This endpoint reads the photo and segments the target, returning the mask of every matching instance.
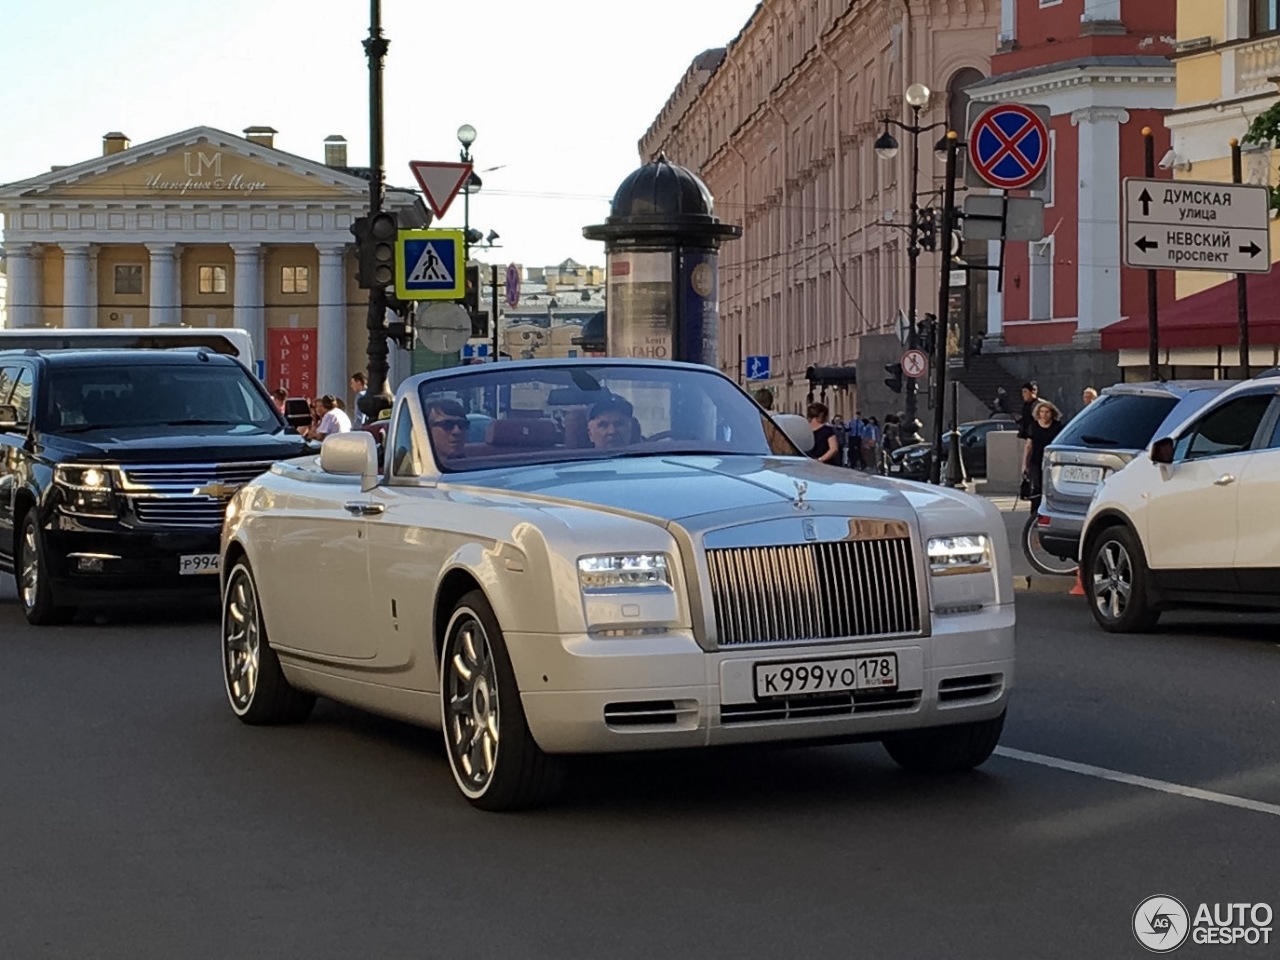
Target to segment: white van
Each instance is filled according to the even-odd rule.
[[[163,349],[182,347],[206,347],[214,352],[235,357],[261,380],[265,372],[258,368],[250,334],[245,329],[235,328],[150,327],[146,328],[90,328],[84,329],[34,328],[0,329],[0,350],[17,349],[62,350],[126,348]]]

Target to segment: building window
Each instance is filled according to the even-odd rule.
[[[143,269],[141,265],[130,264],[121,264],[114,267],[114,293],[119,294],[142,294]]]
[[[1028,244],[1030,284],[1029,299],[1029,320],[1051,320],[1053,316],[1053,284],[1054,240],[1052,236]]]
[[[1277,31],[1280,27],[1280,0],[1251,0],[1252,11],[1251,16],[1252,33],[1255,35]]]
[[[304,294],[309,292],[309,267],[303,266],[284,266],[281,272],[281,292],[288,294]]]
[[[1062,0],[1039,0],[1039,8],[1045,8],[1062,4]]]
[[[225,294],[227,290],[227,270],[225,266],[218,265],[206,266],[199,266],[198,290],[200,294]]]

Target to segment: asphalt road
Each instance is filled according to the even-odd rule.
[[[7,577],[0,591],[0,958],[576,958],[779,957],[1115,958],[1148,956],[1130,931],[1135,907],[1151,894],[1171,894],[1186,904],[1265,901],[1280,911],[1280,617],[1175,615],[1164,634],[1116,639],[1096,631],[1079,597],[1020,595],[1020,678],[1000,754],[975,774],[941,780],[902,775],[877,745],[687,753],[588,759],[579,764],[569,796],[553,809],[513,816],[476,813],[455,793],[436,735],[323,702],[301,727],[251,730],[233,719],[222,698],[215,617],[207,611],[173,610],[37,630],[25,625]],[[1275,936],[1269,946],[1184,944],[1178,956],[1276,956]]]

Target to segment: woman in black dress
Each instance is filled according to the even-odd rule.
[[[1024,447],[1023,478],[1028,481],[1029,499],[1032,513],[1037,513],[1042,495],[1043,469],[1043,460],[1045,449],[1056,438],[1063,428],[1060,411],[1053,403],[1040,399],[1032,410],[1032,421],[1026,430],[1027,436]]]

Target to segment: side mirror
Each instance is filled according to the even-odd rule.
[[[1163,464],[1172,464],[1174,459],[1174,442],[1172,438],[1163,438],[1153,443],[1150,453],[1150,458],[1154,463]]]
[[[373,435],[363,431],[354,431],[326,436],[322,443],[320,457],[321,468],[326,473],[345,476],[359,476],[361,480],[361,491],[366,492],[375,488],[378,483],[377,445]]]
[[[774,422],[803,454],[807,454],[814,447],[814,432],[807,419],[797,414],[776,413],[771,416]]]
[[[15,405],[7,404],[0,404],[0,429],[11,428],[18,425],[18,410]]]

